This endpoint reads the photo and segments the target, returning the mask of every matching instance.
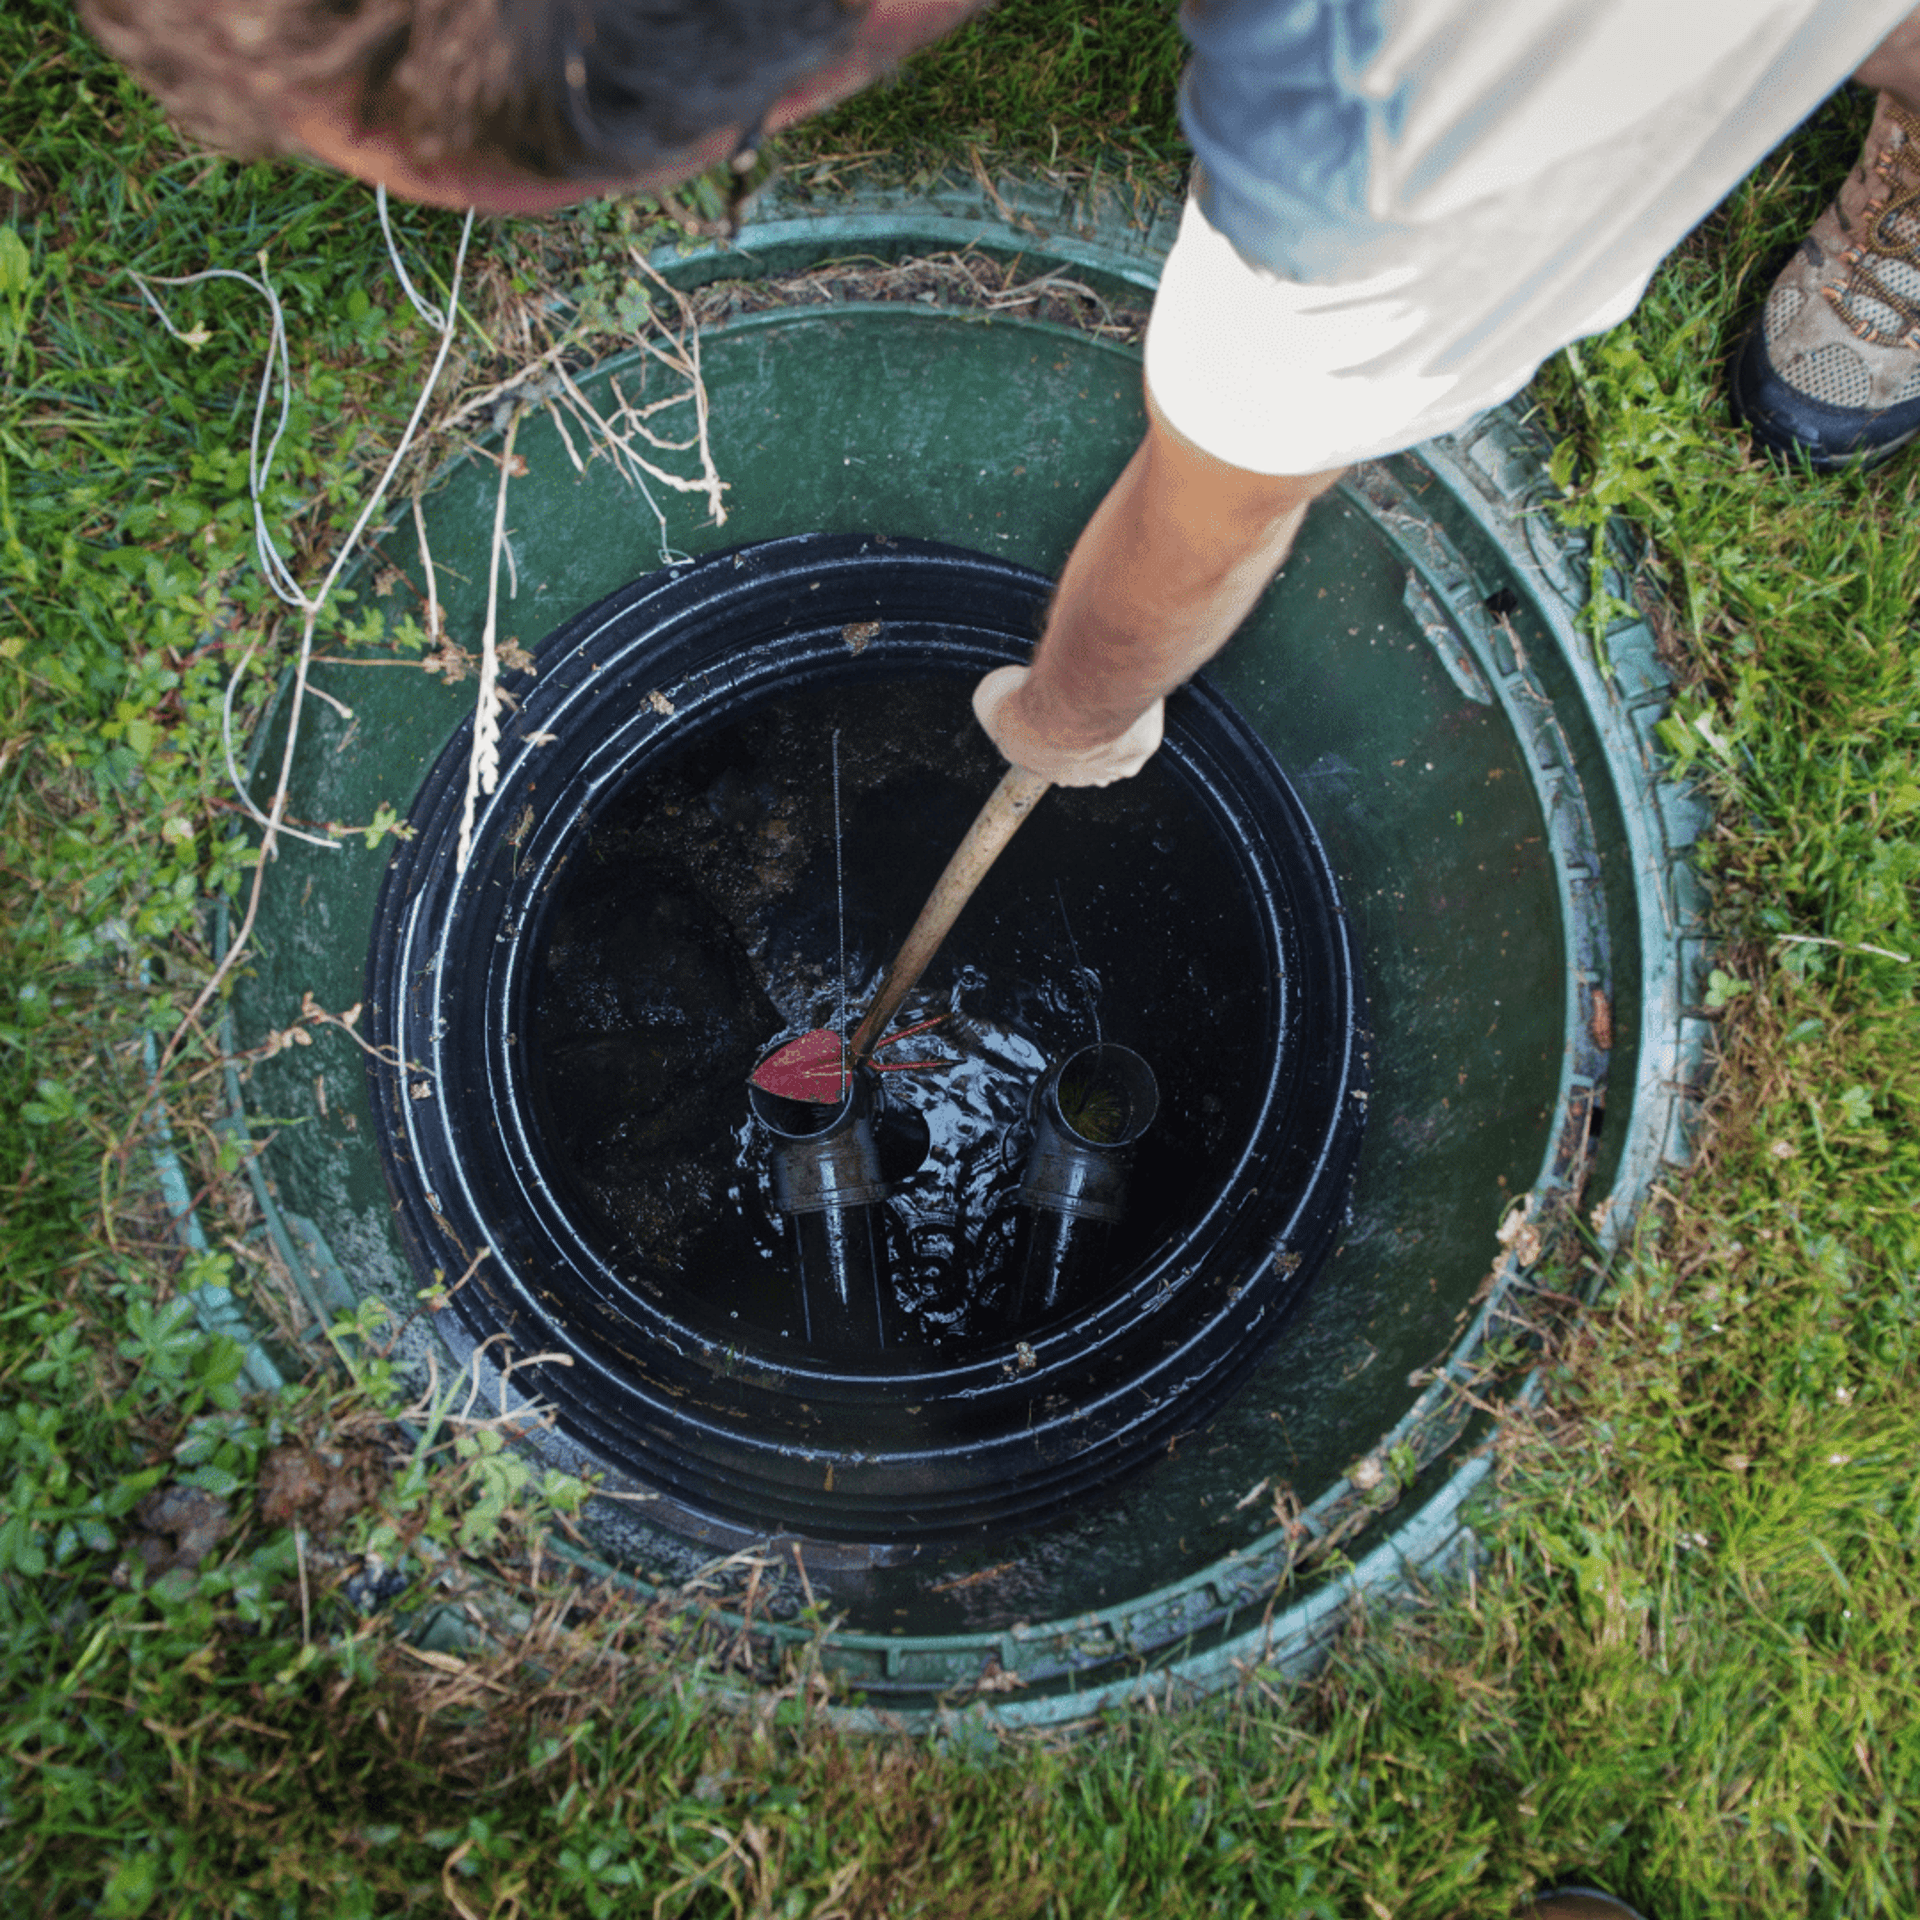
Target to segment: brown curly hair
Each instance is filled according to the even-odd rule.
[[[569,179],[630,173],[677,155],[720,126],[753,127],[792,81],[831,60],[851,37],[855,14],[846,0],[79,0],[93,34],[161,99],[185,131],[221,150],[247,158],[288,151],[288,103],[320,89],[352,88],[363,126],[395,131],[429,159],[472,151],[502,158],[545,178]]]

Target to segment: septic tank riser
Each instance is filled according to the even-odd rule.
[[[1499,931],[1499,890],[1454,919],[1442,824],[1462,835],[1515,778],[1531,793],[1560,902],[1556,1042],[1543,1111],[1491,1163],[1544,1221],[1577,1192],[1604,1248],[1617,1244],[1653,1177],[1686,1151],[1687,1115],[1702,1069],[1697,888],[1682,855],[1705,810],[1656,780],[1666,680],[1645,627],[1618,621],[1605,639],[1606,673],[1571,622],[1587,583],[1586,553],[1531,506],[1544,487],[1537,448],[1497,414],[1457,437],[1361,474],[1315,514],[1326,534],[1354,528],[1376,543],[1350,565],[1316,568],[1315,520],[1277,589],[1215,671],[1304,785],[1355,900],[1386,1048],[1405,1018],[1404,977],[1429,975],[1439,1002],[1506,967],[1495,946],[1449,973],[1448,944]],[[875,524],[1001,550],[1051,572],[1139,431],[1137,354],[1066,330],[896,309],[886,313],[767,311],[704,336],[716,460],[734,486],[727,538]],[[1485,1462],[1431,1468],[1401,1500],[1392,1534],[1345,1575],[1277,1608],[1300,1538],[1280,1528],[1232,1535],[1209,1564],[1056,1621],[910,1636],[840,1632],[827,1656],[898,1724],[934,1725],[930,1707],[996,1665],[1028,1684],[984,1709],[1012,1722],[1064,1721],[1167,1681],[1226,1685],[1249,1666],[1309,1659],[1348,1595],[1392,1592],[1400,1567],[1443,1565]],[[1481,1093],[1481,1063],[1462,1045],[1471,1080],[1448,1115],[1435,1084],[1374,1089],[1377,1174],[1419,1189],[1444,1322],[1494,1265],[1494,1291],[1440,1347],[1428,1384],[1394,1398],[1398,1378],[1436,1357],[1422,1332],[1398,1337],[1369,1292],[1375,1268],[1425,1292],[1421,1250],[1385,1238],[1364,1168],[1356,1234],[1329,1275],[1328,1318],[1310,1301],[1293,1337],[1298,1365],[1378,1384],[1378,1417],[1324,1425],[1264,1374],[1240,1405],[1283,1409],[1311,1537],[1329,1533],[1380,1493],[1344,1480],[1343,1461],[1441,1449],[1465,1419],[1459,1396],[1487,1331],[1524,1319],[1525,1275],[1490,1243],[1500,1204],[1450,1164],[1466,1114],[1522,1110]],[[1009,230],[980,196],[944,190],[937,206],[775,219],[731,249],[661,263],[688,284],[767,259],[786,269],[863,250],[899,255],[972,238],[1035,271],[1054,260],[1110,295],[1152,286],[1155,251],[1121,228],[1056,236],[1058,201],[1006,188],[1027,228]],[[328,1065],[330,1111],[277,1138],[268,1177],[251,1160],[271,1232],[317,1301],[372,1287],[410,1313],[412,1284],[392,1237],[345,1060]],[[322,668],[318,676],[357,710],[358,741],[339,758],[341,727],[311,710],[296,783],[313,818],[367,818],[378,803],[402,806],[428,755],[469,703],[410,675]],[[351,926],[366,925],[379,862],[337,855],[282,854],[263,923],[258,972],[241,987],[236,1045],[284,1023],[303,989],[343,1006],[357,997]],[[520,630],[530,637],[653,562],[628,531],[585,541],[582,490],[534,439],[532,485],[515,483]],[[475,468],[430,503],[434,549],[481,583],[495,483]],[[1416,954],[1366,870],[1374,842],[1398,836],[1435,936]],[[1181,1515],[1228,1511],[1260,1474],[1209,1483],[1192,1448],[1167,1466]],[[598,1523],[611,1550],[674,1575],[625,1502]],[[270,1061],[249,1090],[265,1112],[299,1113],[312,1089]],[[1503,782],[1470,775],[1477,714],[1512,734]],[[691,507],[668,501],[669,536],[687,552],[713,544]],[[468,1350],[482,1396],[515,1405],[517,1383]],[[1291,638],[1319,594],[1334,622],[1306,654]],[[1425,812],[1412,832],[1394,825],[1396,795],[1418,780]],[[1163,1549],[1189,1521],[1132,1507]],[[478,603],[455,582],[449,627],[477,631]],[[312,894],[321,919],[274,920],[274,903]],[[1421,700],[1468,745],[1450,760],[1445,733],[1418,724]],[[609,528],[639,524],[601,475]],[[1597,1009],[1611,1016],[1612,1058],[1594,1055]],[[806,448],[809,463],[771,470],[784,447]],[[804,1629],[772,1626],[772,1645],[807,1643]],[[1393,661],[1402,680],[1366,683],[1367,668]],[[556,1446],[551,1460],[590,1469],[591,1455]],[[1367,687],[1366,710],[1341,707],[1345,687]],[[719,1529],[710,1550],[745,1543]],[[609,1492],[644,1492],[614,1473]]]

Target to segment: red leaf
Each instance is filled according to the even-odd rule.
[[[837,1103],[845,1094],[848,1078],[843,1037],[830,1027],[809,1032],[775,1050],[759,1063],[750,1080],[754,1086],[777,1097],[819,1104]]]

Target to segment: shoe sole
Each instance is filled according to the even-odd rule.
[[[1734,361],[1729,396],[1733,415],[1760,448],[1781,464],[1794,467],[1804,464],[1819,473],[1867,470],[1890,460],[1920,436],[1920,400],[1878,413],[1850,413],[1823,405],[1786,384],[1767,358],[1761,318],[1755,318]],[[1910,420],[1892,437],[1861,445],[1861,435],[1876,421],[1892,415],[1910,416]]]

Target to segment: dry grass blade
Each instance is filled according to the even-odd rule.
[[[630,256],[646,276],[672,300],[681,322],[681,331],[664,348],[644,334],[640,343],[650,355],[687,380],[696,414],[696,439],[701,469],[700,482],[685,486],[685,490],[705,493],[713,526],[725,525],[727,515],[721,496],[727,487],[718,474],[711,453],[709,430],[709,401],[700,366],[700,328],[695,312],[685,295],[665,280],[645,256],[635,249]]]
[[[496,791],[499,765],[498,604],[500,560],[506,543],[505,518],[508,483],[515,469],[514,445],[520,417],[517,407],[508,424],[500,459],[489,573],[487,609],[483,633],[473,736],[456,857],[456,871],[464,873],[468,864],[478,796]]]
[[[411,502],[412,514],[426,589],[427,604],[426,631],[430,648],[439,649],[443,640],[443,620],[437,592],[437,575],[430,549],[419,492],[416,487]]]
[[[1003,261],[972,247],[960,251],[929,254],[895,262],[856,256],[797,273],[749,281],[720,281],[693,293],[689,302],[703,324],[715,324],[734,315],[793,305],[871,303],[970,308],[1031,318],[1122,342],[1135,342],[1144,334],[1145,308],[1115,306],[1086,283],[1059,270],[1021,279],[1018,260]]]

